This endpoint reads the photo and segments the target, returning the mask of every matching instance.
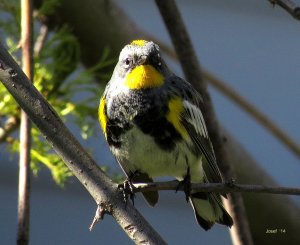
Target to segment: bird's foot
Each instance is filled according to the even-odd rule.
[[[235,184],[236,180],[233,178],[230,179],[226,181],[225,180],[225,184],[229,187],[231,187],[231,188],[235,186]]]
[[[185,175],[184,179],[181,181],[180,181],[176,189],[176,192],[181,189],[183,190],[185,194],[185,198],[188,203],[191,192],[191,183],[190,170],[188,166],[186,177]]]
[[[118,189],[122,191],[123,196],[123,200],[125,204],[125,208],[127,206],[128,198],[132,201],[133,206],[134,204],[134,197],[135,199],[134,188],[135,188],[130,178],[127,178],[124,182],[118,185]]]

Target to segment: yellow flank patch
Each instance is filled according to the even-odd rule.
[[[164,78],[162,74],[157,71],[153,66],[149,65],[140,65],[136,67],[126,76],[124,84],[129,88],[132,89],[143,89],[157,87],[161,86],[164,82]]]
[[[147,41],[145,40],[135,40],[131,42],[131,45],[144,46],[145,45]]]
[[[101,127],[104,133],[105,138],[107,138],[106,126],[107,124],[107,117],[105,111],[106,102],[104,97],[102,97],[100,101],[100,104],[98,110],[98,116]]]
[[[184,110],[183,104],[181,99],[178,97],[174,97],[176,98],[172,98],[168,103],[169,112],[168,112],[166,116],[167,120],[171,123],[180,134],[183,138],[187,139],[188,138],[188,134],[185,128],[182,124],[180,118],[181,120],[181,115]]]

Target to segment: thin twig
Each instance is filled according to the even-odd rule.
[[[197,57],[189,36],[185,27],[178,9],[175,3],[175,1],[171,0],[160,1],[156,0],[157,5],[168,30],[186,78],[199,92],[202,96],[204,100],[204,105],[202,110],[215,151],[219,166],[226,179],[230,179],[234,177],[232,166],[230,165],[221,135],[210,97],[207,91],[207,85],[204,80]],[[236,244],[252,245],[253,243],[246,213],[241,195],[238,193],[231,193],[228,199],[223,202],[231,214],[234,221],[234,225],[230,231],[233,243]]]
[[[109,206],[102,204],[104,203],[101,203],[97,205],[97,207],[94,218],[89,228],[90,231],[92,231],[92,230],[97,223],[101,220],[103,220],[105,214],[109,214],[111,215],[113,210],[111,205],[107,205]]]
[[[20,120],[18,116],[10,116],[5,122],[3,126],[4,127],[0,127],[0,143],[4,142],[11,133],[15,131],[18,127],[20,123]]]
[[[3,127],[0,127],[0,144],[6,141],[7,137],[12,133],[18,128],[20,124],[20,120],[19,116],[11,116],[5,122]],[[46,25],[42,25],[40,28],[40,32],[39,36],[38,36],[34,46],[34,56],[38,56],[44,45],[48,32],[48,28]]]
[[[34,49],[34,56],[38,56],[39,55],[41,50],[44,45],[45,41],[47,37],[48,31],[48,27],[44,24],[42,25],[41,25],[40,29],[40,33],[35,42]]]
[[[268,0],[273,6],[276,5],[278,5],[284,9],[294,17],[295,19],[300,20],[300,8],[297,4],[290,0]]]
[[[252,193],[265,193],[272,194],[295,195],[300,195],[300,188],[282,187],[265,186],[259,185],[252,185],[238,184],[230,182],[231,183],[196,183],[198,184],[192,183],[191,186],[191,190],[202,192],[206,192],[229,193],[238,192],[245,193],[243,192]],[[165,182],[144,183],[134,184],[134,192],[160,191],[164,190],[179,190],[184,191],[182,188],[178,189],[178,181],[169,181]]]
[[[17,245],[27,245],[29,242],[30,211],[30,160],[31,138],[31,123],[25,112],[22,109],[21,113],[20,134],[20,141],[19,168],[19,185],[18,208],[18,218],[17,241]],[[32,8],[32,4],[31,0],[21,0],[21,37],[22,55],[22,59],[23,69],[28,78],[32,81],[33,79],[33,37],[32,33],[33,31]]]
[[[300,145],[281,128],[274,122],[270,118],[242,96],[230,86],[207,70],[202,69],[202,73],[203,79],[216,88],[220,92],[226,96],[234,102],[251,116],[266,129],[276,138],[292,152],[296,156],[300,159]],[[163,42],[148,34],[145,34],[149,39],[155,41],[166,54],[171,58],[178,61],[178,58],[175,52],[167,45]]]

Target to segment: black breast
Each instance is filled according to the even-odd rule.
[[[167,98],[160,98],[151,91],[144,90],[142,91],[135,91],[128,95],[119,96],[114,99],[110,109],[109,118],[107,125],[107,139],[109,144],[115,147],[120,147],[122,143],[121,140],[121,135],[130,129],[135,125],[144,133],[153,137],[158,146],[164,150],[171,150],[175,147],[176,141],[182,139],[180,135],[175,129],[173,125],[166,119],[166,115],[168,112]]]

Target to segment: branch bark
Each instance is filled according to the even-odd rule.
[[[232,182],[226,183],[196,183],[198,184],[192,183],[191,186],[191,190],[194,190],[204,192],[232,193],[237,192],[258,193],[275,194],[296,195],[300,195],[300,188],[282,187],[255,185],[251,185],[239,184]],[[184,191],[183,188],[178,189],[178,181],[167,181],[169,182],[164,182],[144,183],[134,184],[135,189],[134,190],[135,192],[139,192],[168,190],[177,190]]]
[[[189,36],[185,27],[183,21],[175,3],[173,0],[160,1],[156,0],[156,3],[163,19],[168,30],[186,78],[198,91],[202,96],[205,104],[202,109],[201,107],[216,155],[217,161],[223,175],[227,179],[231,179],[234,175],[232,168],[228,160],[226,151],[223,145],[223,141],[221,135],[210,97],[207,91],[207,85],[203,79],[201,69]],[[240,244],[249,245],[253,244],[249,226],[247,219],[246,213],[241,195],[237,193],[229,195],[227,200],[224,201],[225,206],[229,211],[234,221],[234,225],[230,231],[232,239],[234,244]]]
[[[300,8],[297,4],[290,0],[267,0],[273,5],[278,5],[288,12],[289,14],[295,18],[295,19],[300,20]]]
[[[36,89],[28,80],[26,76],[1,44],[0,45],[0,79],[9,92],[11,93],[20,106],[27,114],[32,121],[39,129],[49,143],[91,195],[97,204],[111,207],[111,213],[116,220],[130,238],[137,244],[166,244],[159,235],[130,203],[125,207],[121,193],[117,194],[117,185],[102,172],[92,158],[87,154],[79,143],[66,127],[53,109]]]

